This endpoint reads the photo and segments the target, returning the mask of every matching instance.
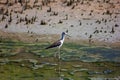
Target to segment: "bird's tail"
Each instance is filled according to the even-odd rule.
[[[53,46],[49,46],[44,49],[54,48],[56,46],[51,45]]]
[[[51,48],[51,46],[50,46],[48,47],[44,48],[47,49]]]
[[[49,49],[49,47],[48,47],[44,49]]]

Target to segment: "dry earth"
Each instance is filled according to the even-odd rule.
[[[69,30],[68,31],[69,35],[73,36],[66,41],[73,41],[79,43],[87,43],[103,45],[111,46],[115,46],[119,47],[120,45],[120,0],[0,0],[0,35],[3,39],[3,37],[8,38],[13,38],[18,40],[34,42],[37,41],[46,41],[50,40],[50,41],[54,40],[52,38],[54,37],[55,39],[59,37],[58,35],[63,31]]]

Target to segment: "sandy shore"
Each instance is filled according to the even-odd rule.
[[[40,35],[36,34],[32,34],[24,33],[20,33],[16,32],[18,33],[8,32],[0,31],[0,39],[4,40],[8,40],[19,41],[29,43],[52,43],[59,39],[60,35],[50,34],[38,34]],[[111,43],[107,42],[103,42],[99,41],[91,42],[90,44],[89,40],[83,39],[74,39],[71,37],[66,37],[65,42],[66,43],[71,43],[83,45],[95,46],[99,46],[103,47],[101,46],[107,47],[116,48],[120,49],[120,43],[118,42]]]
[[[103,45],[109,44],[109,46],[113,45],[113,44],[118,46],[120,43],[120,3],[119,5],[120,1],[118,0],[114,0],[104,1],[100,0],[100,1],[95,0],[91,1],[73,1],[70,5],[70,1],[62,0],[54,0],[46,3],[46,1],[44,5],[41,1],[42,0],[38,0],[38,2],[34,2],[37,0],[32,0],[28,2],[23,2],[21,3],[16,0],[9,0],[8,3],[4,3],[6,2],[2,0],[0,2],[0,10],[2,11],[0,15],[0,30],[4,32],[9,32],[10,34],[6,33],[9,38],[9,35],[14,35],[17,37],[23,38],[23,37],[21,37],[16,33],[20,33],[22,34],[27,41],[26,36],[24,36],[24,34],[28,34],[30,36],[32,35],[33,38],[39,41],[39,40],[42,41],[42,39],[47,40],[49,40],[48,39],[52,41],[53,37],[54,36],[48,37],[48,35],[54,35],[58,37],[61,32],[68,30],[69,35],[71,35],[71,38],[68,40],[81,43],[81,41],[85,42],[86,43],[98,44],[99,43]],[[6,36],[5,33],[3,34],[1,31],[0,35],[3,36],[3,35]],[[5,5],[5,4],[9,4],[10,5]],[[24,4],[27,3],[27,5]]]

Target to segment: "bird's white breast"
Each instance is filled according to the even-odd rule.
[[[61,44],[59,47],[60,48],[63,44],[64,40],[60,40]]]

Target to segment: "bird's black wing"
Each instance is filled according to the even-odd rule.
[[[55,42],[51,45],[44,49],[47,49],[57,47],[61,44],[60,40],[59,40]]]

